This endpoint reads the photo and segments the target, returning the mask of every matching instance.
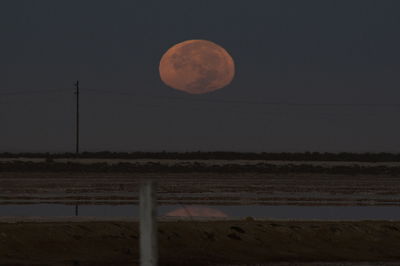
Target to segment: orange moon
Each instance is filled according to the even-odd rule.
[[[160,76],[162,81],[167,85],[172,88],[192,94],[202,94],[214,91],[222,88],[228,85],[234,77],[235,73],[235,67],[233,59],[225,49],[213,42],[205,40],[187,40],[173,46],[162,56],[159,67]]]

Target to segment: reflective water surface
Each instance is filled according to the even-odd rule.
[[[337,220],[400,220],[400,206],[266,206],[262,205],[214,206],[188,205],[163,205],[158,207],[158,213],[160,217],[168,217],[166,216],[178,217],[182,216],[191,217],[239,218],[248,217],[271,219],[296,219]],[[129,204],[123,205],[80,205],[58,204],[9,204],[5,205],[0,205],[0,216],[37,217],[55,217],[70,216],[93,217],[129,217],[134,218],[138,217],[139,209],[138,205]]]

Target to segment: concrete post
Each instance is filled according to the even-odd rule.
[[[156,266],[158,262],[157,233],[157,227],[156,220],[157,216],[156,203],[156,184],[152,181],[146,181],[141,184],[140,193],[140,266]]]

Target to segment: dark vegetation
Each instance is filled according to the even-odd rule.
[[[294,161],[343,161],[366,162],[400,162],[400,153],[346,153],[348,152],[334,153],[306,152],[302,153],[288,153],[284,152],[280,153],[254,153],[232,152],[225,152],[221,151],[211,152],[142,152],[114,152],[105,151],[101,152],[84,152],[79,155],[79,158],[118,159],[169,159],[192,160],[271,160]],[[55,158],[77,158],[76,154],[72,153],[0,153],[0,158]]]
[[[94,163],[88,164],[73,162],[57,162],[50,160],[42,162],[18,161],[0,162],[0,172],[97,172],[105,173],[109,172],[132,173],[227,173],[272,173],[281,174],[294,173],[298,174],[303,173],[316,173],[333,174],[356,175],[361,174],[368,175],[400,175],[400,166],[387,166],[383,165],[369,166],[363,166],[358,164],[348,165],[335,165],[333,166],[305,164],[286,164],[282,165],[263,163],[242,165],[238,164],[220,164],[209,165],[197,162],[192,162],[176,163],[172,165],[167,164],[150,162],[144,163],[129,163],[123,162],[114,164],[102,163]]]

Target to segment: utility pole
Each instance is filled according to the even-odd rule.
[[[79,80],[77,80],[75,84],[76,92],[75,90],[76,100],[76,154],[78,157],[79,153],[79,118],[80,118],[79,113]]]

